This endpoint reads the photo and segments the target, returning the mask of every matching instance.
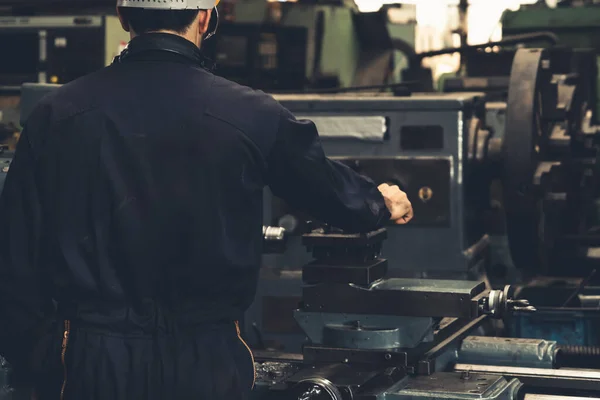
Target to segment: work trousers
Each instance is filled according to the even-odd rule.
[[[247,400],[255,380],[254,363],[250,350],[241,337],[237,323],[224,323],[204,324],[168,332],[158,329],[154,332],[124,332],[106,327],[90,326],[72,321],[61,321],[46,339],[36,391],[36,400]]]

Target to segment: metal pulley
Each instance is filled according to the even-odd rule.
[[[521,268],[535,268],[540,259],[540,210],[541,194],[535,178],[541,164],[545,159],[544,154],[552,129],[552,117],[556,108],[556,87],[552,82],[549,53],[543,49],[520,49],[516,53],[513,63],[509,86],[505,132],[503,143],[503,184],[507,234],[511,252],[515,265]]]
[[[599,181],[597,163],[598,145],[584,145],[591,139],[581,130],[590,104],[595,104],[595,94],[586,89],[586,65],[591,61],[583,59],[579,60],[575,53],[535,49],[519,49],[515,54],[509,84],[505,130],[502,147],[502,159],[504,203],[506,218],[506,231],[513,261],[516,267],[536,273],[546,273],[562,265],[563,261],[577,258],[577,243],[571,243],[569,247],[565,246],[565,238],[586,234],[589,223],[589,211],[593,206]]]

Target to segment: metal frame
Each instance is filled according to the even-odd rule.
[[[600,392],[600,371],[561,369],[545,369],[514,367],[498,366],[491,366],[468,364],[456,364],[454,370],[460,372],[467,372],[500,375],[507,377],[517,378],[526,385],[541,388],[581,390]]]

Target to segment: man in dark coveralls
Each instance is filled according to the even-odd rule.
[[[335,226],[352,231],[374,230],[389,220],[404,224],[412,218],[411,204],[398,187],[379,186],[325,157],[313,122],[300,121],[269,96],[217,77],[208,70],[198,46],[208,35],[215,0],[119,0],[122,24],[133,36],[127,50],[109,67],[66,85],[41,101],[26,124],[0,202],[0,351],[14,367],[16,385],[34,385],[38,400],[143,400],[152,399],[239,400],[247,398],[253,385],[253,358],[235,326],[253,300],[257,284],[262,242],[262,195],[265,185],[292,205]]]

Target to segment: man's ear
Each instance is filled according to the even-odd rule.
[[[118,6],[117,9],[116,9],[118,17],[122,27],[125,31],[129,33],[131,30],[129,25],[127,21],[125,21],[120,11],[120,9]]]
[[[210,10],[201,10],[199,13],[198,21],[199,21],[198,27],[201,38],[202,37],[207,33],[210,26],[210,22],[212,13],[212,9]]]

